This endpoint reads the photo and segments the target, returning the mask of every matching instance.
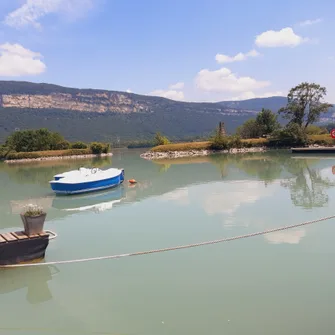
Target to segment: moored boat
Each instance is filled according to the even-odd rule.
[[[90,169],[86,168],[81,168],[78,170],[74,170],[70,171],[60,174],[54,176],[54,180],[49,182],[52,189],[56,194],[76,194],[85,193],[102,190],[115,187],[123,183],[124,179],[124,169],[111,168],[106,170],[101,170],[97,168]]]

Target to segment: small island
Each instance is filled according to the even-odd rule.
[[[294,147],[300,147],[304,148],[313,147],[335,147],[335,140],[328,134],[334,125],[322,126],[324,127],[313,125],[319,121],[322,114],[334,105],[322,101],[326,93],[326,88],[314,83],[304,82],[291,89],[287,97],[287,105],[275,113],[268,109],[264,109],[253,119],[247,120],[244,124],[237,128],[235,134],[227,135],[224,129],[224,125],[221,121],[213,136],[206,141],[198,142],[170,143],[169,139],[159,133],[156,134],[155,141],[156,146],[141,155],[142,158],[149,159],[176,158],[190,156],[203,156],[218,153],[234,153],[260,152],[271,149],[286,149]],[[278,115],[282,115],[288,121],[283,127],[278,121]]]
[[[47,160],[71,159],[86,158],[101,156],[112,156],[109,143],[93,142],[89,144],[82,142],[77,142],[71,143],[65,140],[63,136],[56,132],[52,132],[47,129],[41,128],[43,129],[31,130],[22,130],[16,131],[7,138],[5,144],[0,146],[0,159],[5,161],[6,163],[25,162]]]

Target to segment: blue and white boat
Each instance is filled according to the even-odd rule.
[[[78,170],[74,170],[70,171],[60,174],[55,175],[53,180],[49,182],[52,189],[56,194],[75,194],[86,193],[96,191],[103,190],[115,187],[123,183],[124,179],[124,169],[111,168],[106,170],[101,170],[97,168],[90,169],[86,168],[81,168]]]

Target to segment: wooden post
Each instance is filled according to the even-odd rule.
[[[226,136],[226,134],[224,126],[224,122],[220,122],[219,125],[219,132],[221,136]]]

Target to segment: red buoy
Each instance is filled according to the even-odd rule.
[[[132,184],[134,184],[138,182],[134,179],[131,179],[127,181]]]

